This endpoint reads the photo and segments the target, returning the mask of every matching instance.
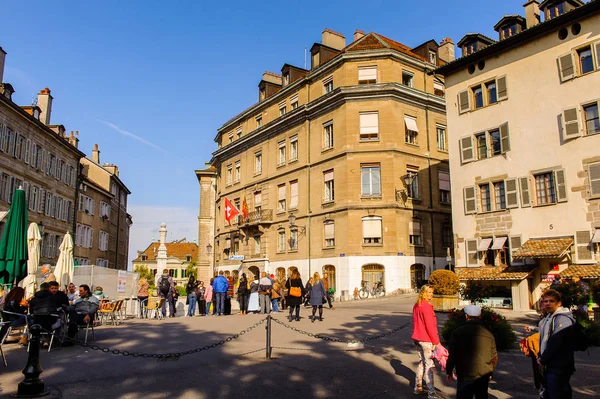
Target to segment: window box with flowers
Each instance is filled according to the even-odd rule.
[[[109,216],[105,214],[106,215],[102,215],[101,218],[103,221],[107,221],[109,220]]]

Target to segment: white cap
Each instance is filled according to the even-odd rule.
[[[480,316],[482,311],[481,307],[480,307],[476,305],[466,305],[464,309],[465,314],[471,317],[478,317]]]

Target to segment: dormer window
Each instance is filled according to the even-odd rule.
[[[262,125],[262,116],[258,116],[255,118],[256,122],[256,127],[257,129],[261,127]]]
[[[148,260],[148,256],[144,254],[142,256],[141,254],[141,259],[142,261],[146,261]]]
[[[516,25],[508,25],[510,26],[506,26],[501,30],[500,34],[500,38],[503,40],[507,38],[511,37],[515,35],[517,31],[517,29]]]
[[[432,64],[437,64],[437,55],[435,51],[429,51],[429,62]]]
[[[186,255],[186,260],[187,262],[191,262],[192,258],[192,256],[190,255]]]
[[[260,90],[259,97],[260,101],[264,100],[266,97],[266,90],[262,89],[264,90]]]
[[[289,75],[290,74],[284,74],[283,77],[283,85],[288,85],[290,80]]]
[[[40,112],[37,108],[34,108],[33,111],[33,116],[34,118],[39,120]]]
[[[473,42],[468,44],[464,46],[465,55],[469,55],[472,54],[477,51],[477,42]]]
[[[546,9],[546,18],[547,20],[552,19],[561,15],[564,14],[564,3],[561,2],[550,6]]]

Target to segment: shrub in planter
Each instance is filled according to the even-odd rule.
[[[565,281],[558,284],[553,285],[549,288],[556,290],[561,294],[562,302],[562,306],[569,309],[574,306],[578,306],[585,305],[589,302],[589,293],[585,286],[579,282],[569,281]]]
[[[454,272],[447,270],[437,270],[430,274],[429,283],[434,290],[434,294],[441,295],[456,295],[459,289],[460,283],[458,276]]]
[[[516,342],[516,335],[512,328],[512,327],[505,317],[491,310],[490,308],[484,307],[482,309],[482,313],[480,321],[494,336],[498,350],[503,350],[512,348]],[[444,323],[441,334],[445,341],[449,342],[453,332],[456,328],[466,323],[466,317],[463,310],[454,309],[448,316],[448,318]]]
[[[600,306],[600,279],[594,282],[591,287],[592,295],[592,299],[595,304],[599,306]]]
[[[468,301],[475,304],[478,303],[483,303],[483,300],[489,298],[492,291],[490,287],[483,283],[479,281],[470,281],[465,285],[460,286],[459,291],[462,299]]]

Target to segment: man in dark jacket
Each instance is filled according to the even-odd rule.
[[[219,271],[219,276],[215,277],[212,286],[215,294],[216,300],[216,312],[218,316],[223,315],[225,311],[224,307],[228,289],[229,288],[229,284],[227,280],[224,276],[223,271]]]
[[[464,310],[467,320],[466,324],[455,329],[452,336],[449,348],[449,355],[446,366],[447,380],[452,383],[452,373],[455,368],[458,381],[456,399],[472,399],[474,395],[476,399],[488,398],[488,383],[497,364],[498,358],[495,340],[491,332],[484,327],[479,321],[481,314],[481,307],[474,305],[467,305]]]
[[[539,323],[540,337],[540,350],[538,362],[544,376],[542,383],[544,390],[542,395],[543,399],[552,399],[556,398],[567,399],[572,397],[572,390],[570,384],[570,379],[575,370],[574,361],[574,327],[576,322],[570,310],[562,307],[561,296],[559,292],[551,289],[542,294],[542,304],[548,315]]]
[[[50,287],[49,288],[50,293],[54,296],[54,299],[57,305],[57,308],[62,308],[63,304],[65,306],[69,306],[69,301],[68,296],[64,292],[59,290],[59,286],[58,282],[54,281],[52,281],[48,283]]]

